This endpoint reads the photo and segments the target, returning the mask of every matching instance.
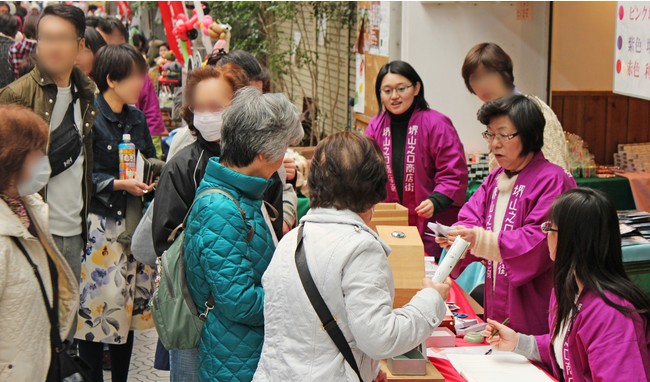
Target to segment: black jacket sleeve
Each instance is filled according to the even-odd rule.
[[[270,178],[273,182],[267,189],[264,195],[264,201],[273,206],[278,213],[278,217],[274,216],[270,212],[269,214],[272,219],[272,225],[278,240],[282,239],[283,217],[283,184],[277,172]]]
[[[183,168],[188,168],[186,163],[184,167],[177,159],[165,165],[161,174],[159,183],[156,189],[156,193],[154,205],[152,225],[152,233],[154,246],[157,256],[161,256],[169,247],[173,243],[168,241],[169,236],[176,227],[182,223],[191,205],[195,195],[195,188],[193,182],[187,182],[188,175],[187,171],[183,171]]]

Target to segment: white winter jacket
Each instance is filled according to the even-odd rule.
[[[50,324],[38,282],[30,265],[11,237],[18,237],[33,261],[37,266],[46,288],[50,304],[52,304],[52,286],[47,259],[47,253],[37,238],[32,235],[4,201],[0,198],[0,381],[45,381],[51,360]],[[31,219],[49,247],[48,251],[58,271],[60,337],[66,338],[70,330],[74,317],[77,313],[79,297],[77,280],[66,261],[59,252],[49,232],[47,206],[37,193],[23,198],[23,202],[29,213]]]
[[[379,360],[405,353],[425,341],[444,316],[446,310],[444,302],[438,292],[430,288],[422,290],[403,308],[393,309],[394,288],[392,275],[387,258],[390,248],[363,221],[358,215],[348,210],[313,209],[303,218],[305,255],[315,283],[352,349],[364,382],[375,380],[379,370]],[[302,286],[295,264],[295,249],[298,229],[294,229],[281,240],[270,264],[262,279],[264,290],[265,339],[254,381],[358,381],[357,376],[324,330]]]

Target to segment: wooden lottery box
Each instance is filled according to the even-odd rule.
[[[405,207],[397,203],[380,203],[375,206],[373,217],[370,223],[370,228],[377,232],[377,226],[381,225],[390,226],[408,226],[408,209]]]
[[[416,227],[408,226],[385,226],[379,225],[377,228],[378,235],[391,247],[392,251],[388,258],[392,270],[395,289],[394,307],[403,307],[422,287],[422,280],[425,276],[424,253],[424,247],[418,231]]]

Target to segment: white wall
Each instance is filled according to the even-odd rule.
[[[424,80],[426,98],[431,107],[449,116],[457,129],[467,152],[487,152],[486,144],[480,134],[484,129],[476,119],[476,112],[482,104],[478,98],[468,92],[461,75],[462,63],[467,52],[475,44],[488,41],[497,43],[513,58],[515,83],[520,91],[536,95],[546,101],[548,54],[549,2],[531,2],[532,16],[530,20],[517,21],[515,4],[511,2],[456,3],[414,2],[403,2],[402,13],[402,59],[413,65]]]

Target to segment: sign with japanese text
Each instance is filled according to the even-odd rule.
[[[650,2],[617,2],[617,23],[615,41],[614,74],[614,93],[626,95],[639,98],[650,99]]]

